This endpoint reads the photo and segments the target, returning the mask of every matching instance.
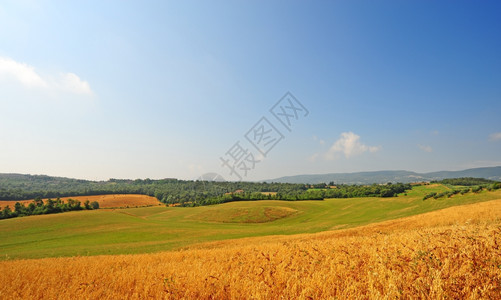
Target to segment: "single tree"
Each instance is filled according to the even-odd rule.
[[[93,210],[94,209],[99,209],[99,203],[96,201],[91,202],[90,204]]]

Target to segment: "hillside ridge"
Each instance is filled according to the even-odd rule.
[[[501,181],[501,166],[491,167],[474,168],[457,171],[439,171],[435,172],[421,173],[403,170],[389,170],[364,172],[344,173],[310,174],[303,174],[290,176],[286,176],[273,179],[265,180],[267,182],[290,183],[308,183],[312,184],[333,182],[337,184],[365,184],[393,182],[410,183],[414,182],[440,180],[451,178],[471,177],[482,178],[493,180]]]

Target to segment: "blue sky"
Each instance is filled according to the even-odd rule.
[[[7,1],[0,1],[0,172],[43,174],[91,179],[126,178],[196,178],[206,172],[217,172],[230,181],[238,179],[220,162],[236,142],[258,161],[243,179],[256,180],[299,174],[402,169],[421,172],[501,165],[501,4],[497,1],[472,2],[468,1],[226,1]],[[285,137],[264,157],[243,137],[262,117],[266,117]],[[288,90],[309,110],[308,116],[296,118],[290,133],[268,111]]]

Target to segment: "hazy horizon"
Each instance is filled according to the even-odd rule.
[[[188,178],[166,177],[153,177],[131,178],[117,178],[115,177],[104,179],[80,178],[61,176],[49,174],[39,174],[17,173],[0,173],[1,174],[14,174],[25,175],[40,176],[59,177],[75,179],[81,180],[100,181],[107,181],[113,179],[123,180],[150,179],[155,180],[168,179],[191,180],[200,180],[213,181],[213,178],[207,178],[207,175],[212,175],[216,176],[219,175],[223,177],[224,181],[239,181],[232,178],[226,179],[221,174],[214,172],[208,172],[210,173],[205,173],[195,178]],[[368,171],[346,172],[315,173],[301,173],[296,174],[292,173],[287,175],[270,178],[264,178],[253,180],[244,180],[242,181],[258,182],[262,182],[286,177],[305,176],[316,175],[341,174],[365,173],[378,172],[413,172],[419,174],[425,174],[438,172],[461,171],[467,170],[469,169],[447,170],[438,170],[423,172],[417,172],[410,170],[399,170],[395,169],[393,170],[382,170]],[[501,166],[491,166],[494,168]],[[473,169],[478,169],[476,168],[470,168]]]

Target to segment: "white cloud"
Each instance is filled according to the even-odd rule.
[[[76,74],[72,73],[67,73],[65,74],[61,74],[60,81],[59,79],[60,88],[65,90],[69,92],[80,94],[87,94],[91,95],[92,93],[89,83],[80,79]]]
[[[372,153],[379,151],[382,148],[379,146],[369,146],[364,144],[360,142],[360,136],[352,132],[344,132],[338,140],[334,143],[326,154],[325,157],[330,160],[334,159],[336,153],[342,153],[345,157],[349,159],[349,158],[363,153],[368,151]]]
[[[0,57],[0,81],[5,80],[13,80],[17,81],[26,88],[33,89],[40,89],[54,92],[67,92],[77,94],[92,95],[93,93],[88,82],[81,79],[75,73],[62,73],[54,79],[49,76],[42,75],[37,72],[34,67],[24,63],[17,62],[10,58]]]
[[[432,147],[428,145],[422,145],[418,144],[418,146],[422,151],[430,153],[433,151]]]
[[[496,132],[498,133],[493,133],[489,136],[489,140],[492,141],[500,141],[501,139],[501,132]]]
[[[35,71],[33,67],[23,63],[19,63],[13,60],[8,58],[0,57],[0,79],[5,78],[15,79],[16,80],[26,87],[31,88],[47,88],[48,86],[47,82],[42,79]]]

